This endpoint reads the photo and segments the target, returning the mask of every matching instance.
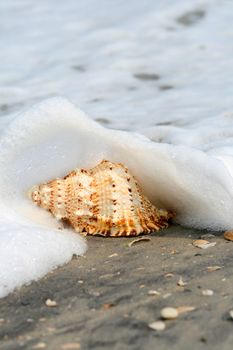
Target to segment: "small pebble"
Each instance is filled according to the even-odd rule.
[[[30,318],[29,317],[26,321],[29,323],[33,323],[34,321],[34,319]]]
[[[110,258],[118,256],[118,254],[116,253],[114,253],[108,256],[108,258]]]
[[[165,323],[162,321],[157,321],[153,322],[148,325],[149,327],[150,328],[157,331],[163,331],[166,327]]]
[[[233,320],[233,310],[231,310],[230,312],[229,310],[229,315],[232,320]]]
[[[51,333],[54,333],[56,330],[56,328],[54,327],[47,327],[47,331]]]
[[[148,293],[148,295],[160,295],[161,293],[155,290],[149,290]]]
[[[141,242],[144,242],[151,241],[151,238],[147,237],[140,237],[136,239],[135,239],[128,244],[129,247],[131,247],[135,244],[137,244]]]
[[[177,285],[183,287],[187,285],[188,284],[184,282],[182,278],[183,277],[180,277],[177,283]]]
[[[56,307],[57,306],[57,302],[55,300],[47,299],[45,302],[46,306],[51,307]]]
[[[164,276],[167,278],[173,277],[175,275],[172,273],[166,273]]]
[[[100,295],[100,292],[96,291],[92,291],[94,292],[90,292],[91,295],[97,297],[101,296]]]
[[[63,344],[61,348],[61,349],[66,350],[71,350],[80,349],[80,343],[65,343],[67,344]]]
[[[209,289],[205,289],[207,290],[203,290],[202,293],[203,296],[212,296],[214,293],[214,291]]]
[[[40,342],[38,343],[31,348],[33,349],[45,349],[47,346],[47,344],[43,342]]]
[[[165,299],[169,298],[172,294],[170,293],[166,293],[163,295],[163,299]]]
[[[193,243],[192,243],[195,247],[203,249],[208,249],[206,248],[214,247],[216,244],[216,242],[210,242],[206,240],[200,239],[193,241]]]
[[[181,306],[177,308],[178,313],[180,314],[194,311],[196,308],[197,307],[191,306]]]
[[[177,318],[179,314],[176,308],[170,307],[166,307],[162,309],[160,314],[163,319],[165,319],[170,320],[175,319]]]
[[[208,266],[207,269],[209,272],[213,272],[221,269],[223,268],[220,266]]]

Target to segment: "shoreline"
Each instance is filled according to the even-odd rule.
[[[57,269],[40,280],[22,288],[0,300],[0,338],[1,350],[22,349],[95,349],[152,349],[155,345],[160,349],[166,349],[172,345],[173,349],[185,350],[191,343],[193,348],[211,349],[216,348],[231,349],[233,340],[232,327],[233,321],[229,319],[228,313],[232,308],[232,242],[224,240],[222,233],[210,232],[214,237],[207,239],[211,242],[215,241],[216,245],[207,249],[200,249],[193,246],[192,242],[208,232],[183,228],[179,226],[172,226],[168,229],[146,236],[151,239],[128,246],[135,238],[115,238],[87,237],[89,248],[85,256],[75,258],[68,264]],[[186,306],[194,306],[195,310],[182,314],[175,320],[165,321],[166,329],[162,331],[155,331],[149,328],[150,323],[160,320],[160,310],[167,306],[177,307]],[[47,299],[55,300],[56,306],[48,307],[45,303]],[[202,291],[208,289],[214,292],[213,296],[203,296]],[[211,272],[206,268],[219,266],[221,268]],[[184,286],[177,285],[180,278],[185,282]],[[150,295],[149,291],[155,291],[159,294]]]

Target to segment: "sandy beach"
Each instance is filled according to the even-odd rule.
[[[0,2],[1,29],[0,102],[0,350],[38,349],[59,350],[190,350],[231,350],[233,345],[233,281],[232,256],[233,242],[225,240],[220,230],[232,230],[233,194],[233,79],[232,40],[233,2],[225,0],[164,0],[130,1],[88,0],[84,1],[13,0]],[[119,238],[87,237],[87,252],[85,242],[72,232],[58,229],[57,220],[41,215],[27,198],[28,190],[34,185],[64,176],[73,169],[93,167],[103,159],[124,163],[137,179],[146,195],[157,205],[175,212],[178,224],[201,229],[200,231],[175,225],[136,242],[134,238]],[[171,306],[177,314],[173,320],[161,320],[161,309]],[[193,241],[204,238],[210,242],[207,249],[195,247]],[[209,233],[205,228],[219,231]]]
[[[97,237],[88,237],[88,251],[84,257],[76,257],[67,265],[54,271],[41,280],[18,290],[0,301],[0,335],[2,350],[25,349],[49,349],[53,350],[74,349],[128,349],[132,350],[147,349],[187,349],[191,346],[194,349],[231,349],[233,340],[232,328],[233,322],[228,313],[233,309],[232,294],[232,242],[224,240],[222,233],[211,233],[199,231],[173,226],[168,229],[145,237],[151,239],[129,245],[134,239],[121,238],[116,239]],[[165,329],[161,331],[150,329],[149,324],[160,320],[160,309],[167,306],[178,308],[185,306],[194,307],[194,310],[182,313],[174,320],[165,320]],[[205,249],[194,247],[192,242],[204,236],[210,242],[216,242],[216,246]],[[47,306],[49,298],[56,306]]]

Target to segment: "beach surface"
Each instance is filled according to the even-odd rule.
[[[131,350],[148,349],[192,349],[232,349],[233,337],[232,329],[233,323],[229,313],[233,309],[232,290],[233,277],[232,270],[232,255],[233,243],[224,239],[222,233],[200,231],[173,226],[168,229],[145,237],[149,239],[133,243],[134,238],[117,238],[87,237],[89,250],[84,257],[74,257],[70,263],[56,270],[37,282],[21,288],[0,301],[0,338],[1,350],[25,349],[49,349],[53,350],[74,349],[127,349]],[[179,308],[186,306],[195,308],[186,310],[173,320],[165,320],[165,329],[159,331],[150,328],[150,324],[160,320],[160,310],[168,306]],[[201,237],[217,245],[204,249],[194,247],[193,242]]]
[[[0,98],[0,170],[0,287],[4,288],[5,296],[12,288],[37,279],[0,300],[0,350],[37,349],[66,350],[79,349],[110,350],[216,349],[231,350],[233,342],[233,320],[229,314],[233,309],[233,282],[232,255],[233,243],[224,239],[221,232],[209,232],[173,226],[166,230],[150,235],[149,239],[130,245],[135,239],[118,238],[88,237],[86,256],[76,256],[66,265],[46,274],[57,266],[69,261],[73,253],[81,255],[86,247],[77,237],[63,231],[58,233],[55,221],[42,227],[37,213],[26,198],[26,192],[31,186],[65,174],[75,168],[93,166],[103,158],[123,162],[144,185],[147,194],[153,194],[170,208],[182,216],[181,225],[218,229],[232,229],[233,193],[233,112],[232,104],[233,84],[232,40],[233,2],[226,0],[123,1],[95,0],[60,2],[44,0],[13,0],[0,2],[1,31]],[[179,309],[178,318],[161,322],[160,311],[167,306]],[[193,242],[203,236],[213,245],[205,249],[194,247]],[[74,105],[84,111],[91,119],[85,117]],[[107,128],[99,129],[93,120]],[[137,136],[124,131],[137,132]]]

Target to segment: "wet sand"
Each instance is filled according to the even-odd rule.
[[[129,246],[133,238],[116,239],[97,237],[88,237],[88,250],[85,257],[76,257],[67,265],[58,269],[41,280],[23,288],[0,300],[0,350],[25,349],[50,349],[54,350],[73,349],[112,349],[116,350],[167,349],[232,349],[233,339],[233,323],[228,312],[233,309],[233,275],[232,262],[233,242],[225,241],[221,233],[211,233],[216,236],[207,239],[211,242],[216,242],[216,246],[204,250],[193,246],[192,242],[208,232],[198,231],[174,226],[166,230],[150,235],[151,240],[142,242]],[[160,319],[160,310],[166,306],[178,307],[183,306],[194,306],[195,310],[181,314],[174,320],[165,321],[166,329],[160,332],[149,328],[149,324]],[[48,307],[45,303],[48,298],[57,302],[55,307]],[[215,293],[211,296],[203,296],[202,291],[209,289]],[[181,286],[177,284],[181,276],[185,285]],[[154,295],[148,294],[151,290],[156,291]]]

